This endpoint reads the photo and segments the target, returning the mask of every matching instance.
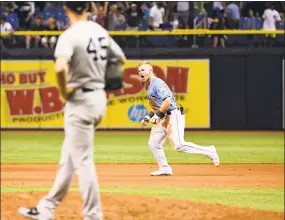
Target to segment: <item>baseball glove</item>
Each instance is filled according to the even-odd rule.
[[[110,91],[117,90],[123,88],[123,75],[124,71],[122,67],[122,65],[120,61],[116,59],[110,59],[106,67],[105,78],[105,90]]]

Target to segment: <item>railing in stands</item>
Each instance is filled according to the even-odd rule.
[[[207,22],[207,17],[206,17],[204,12],[203,11],[199,13],[194,19],[193,24],[195,25],[193,25],[195,30],[197,30],[203,23]],[[198,48],[197,41],[197,35],[194,35],[193,37],[193,41],[192,48]],[[206,27],[208,26],[203,26]]]
[[[110,36],[146,36],[167,35],[210,35],[214,34],[231,35],[231,34],[238,35],[255,35],[274,34],[278,34],[284,35],[284,30],[229,30],[219,30],[199,29],[174,29],[176,30],[168,31],[109,31]],[[16,31],[12,34],[18,36],[23,36],[27,35],[32,36],[57,36],[63,33],[63,31]],[[0,36],[7,36],[10,34],[7,32],[1,32]]]

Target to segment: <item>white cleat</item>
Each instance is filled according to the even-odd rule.
[[[167,168],[163,168],[156,171],[151,172],[150,175],[153,176],[169,176],[173,175],[173,171],[172,171],[171,167]]]
[[[220,163],[219,157],[216,151],[216,149],[214,145],[211,145],[210,148],[211,148],[211,152],[209,156],[208,156],[213,162],[216,167],[218,167]]]
[[[20,207],[22,208],[18,208],[20,209],[18,210],[21,215],[25,217],[27,217],[31,219],[40,219],[40,214],[37,209],[38,208],[30,208]]]

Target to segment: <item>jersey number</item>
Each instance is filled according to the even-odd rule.
[[[104,37],[99,37],[98,39],[90,38],[89,43],[87,49],[87,51],[88,53],[93,55],[93,59],[94,61],[98,61],[98,59],[102,60],[106,60],[107,58],[107,45],[106,38]],[[97,44],[94,42],[95,40],[99,42],[100,47],[99,49],[97,48],[96,47]],[[96,53],[99,52],[100,54]]]

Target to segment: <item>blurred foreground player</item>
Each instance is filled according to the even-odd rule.
[[[55,69],[60,90],[62,97],[66,100],[64,116],[64,123],[65,137],[63,145],[59,168],[52,188],[47,196],[43,197],[35,208],[20,208],[19,211],[22,215],[33,219],[48,220],[54,218],[56,206],[63,200],[69,189],[74,173],[77,173],[79,181],[81,195],[84,202],[82,211],[85,220],[99,220],[103,219],[97,178],[93,158],[94,131],[104,116],[107,101],[105,92],[107,83],[108,67],[110,58],[119,60],[119,66],[126,61],[123,53],[119,46],[112,40],[107,31],[93,21],[87,21],[86,6],[85,2],[66,2],[64,6],[65,12],[69,18],[70,26],[59,38],[55,51],[55,59],[56,57]],[[112,80],[116,79],[112,76]]]

